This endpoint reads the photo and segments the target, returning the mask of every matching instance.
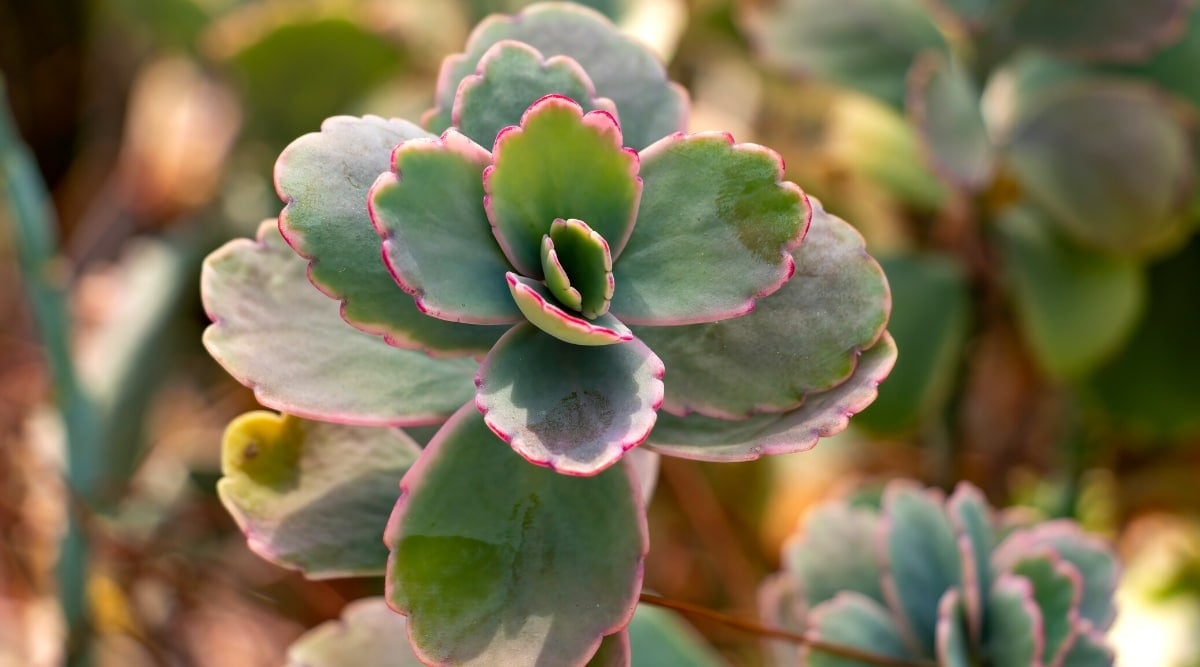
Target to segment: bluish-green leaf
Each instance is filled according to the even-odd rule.
[[[811,212],[806,198],[797,185],[784,180],[784,164],[777,153],[755,144],[737,144],[724,132],[669,136],[641,152],[641,174],[644,185],[637,221],[624,252],[619,257],[613,240],[615,291],[610,310],[628,324],[662,326],[711,322],[745,314],[753,308],[755,300],[779,290],[792,274],[794,261],[788,252],[799,243],[807,229]]]
[[[922,141],[931,166],[951,182],[975,190],[981,189],[990,181],[994,166],[994,152],[981,111],[980,94],[968,73],[958,61],[930,52],[918,60],[909,76],[909,87],[906,103],[908,115]]]
[[[1020,326],[1038,361],[1047,372],[1058,378],[1079,377],[1091,371],[1113,354],[1132,332],[1142,313],[1145,296],[1145,280],[1143,270],[1137,262],[1081,249],[1057,235],[1035,211],[1015,209],[1008,212],[997,227],[1005,262],[1005,274],[1012,291]]]
[[[261,224],[256,242],[246,239],[234,240],[208,257],[201,272],[201,291],[206,311],[214,322],[204,333],[205,348],[234,378],[254,389],[257,400],[268,407],[315,419],[367,425],[409,425],[441,422],[473,395],[473,377],[477,364],[469,358],[435,359],[419,351],[396,349],[378,338],[351,327],[339,317],[338,303],[317,291],[306,279],[306,262],[288,248],[272,220]],[[407,299],[402,292],[394,296]]]
[[[418,667],[422,666],[408,642],[406,618],[389,608],[382,596],[353,601],[342,610],[341,618],[323,623],[306,633],[288,648],[286,667]]]
[[[798,539],[793,538],[784,546],[783,559],[786,570],[799,581],[799,588],[809,609],[835,597],[841,591],[854,591],[883,604],[884,598],[880,583],[880,554],[877,542],[879,518],[875,512],[838,503],[816,508],[806,518]]]
[[[983,649],[988,657],[988,664],[998,667],[1028,667],[1039,664],[1044,644],[1040,611],[1034,600],[1033,587],[1027,579],[1009,574],[1002,574],[995,580],[988,603],[990,613],[986,640]]]
[[[506,328],[470,326],[446,322],[421,314],[411,297],[394,282],[381,258],[381,240],[371,224],[367,208],[368,190],[380,174],[389,169],[392,150],[399,142],[430,136],[412,123],[375,117],[362,118],[336,117],[326,120],[320,132],[307,134],[294,141],[280,156],[275,167],[276,189],[287,204],[280,216],[280,230],[295,251],[310,260],[310,279],[326,293],[344,302],[342,316],[361,330],[383,336],[390,343],[401,347],[431,349],[445,354],[484,353]]]
[[[713,417],[741,418],[756,412],[782,412],[800,406],[808,395],[828,390],[854,373],[860,351],[874,344],[884,329],[890,308],[890,294],[880,265],[866,253],[861,235],[849,224],[825,212],[820,203],[812,199],[812,221],[804,241],[792,252],[796,273],[778,292],[757,302],[753,313],[709,324],[669,327],[634,327],[635,333],[661,357],[668,368],[665,408],[678,415],[693,411]],[[617,293],[627,286],[618,273]],[[690,272],[704,272],[690,263],[683,263]]]
[[[223,503],[245,534],[250,548],[275,564],[302,571],[311,578],[375,575],[383,573],[388,552],[380,540],[396,497],[399,481],[420,454],[418,446],[399,430],[349,426],[308,421],[287,415],[253,411],[234,420],[227,428],[222,441],[222,478],[216,487]]]
[[[1028,580],[1033,587],[1034,600],[1040,611],[1044,646],[1043,651],[1045,664],[1054,664],[1061,652],[1065,654],[1077,620],[1074,610],[1080,602],[1083,583],[1080,572],[1070,565],[1065,563],[1051,552],[1043,554],[1033,554],[1016,562],[1010,567],[1011,572]]]
[[[645,604],[639,604],[628,630],[632,655],[632,667],[668,667],[674,665],[694,667],[719,667],[726,664],[721,658],[705,641],[701,635],[674,612]]]
[[[774,64],[788,70],[826,80],[875,96],[896,108],[902,108],[905,100],[905,76],[919,53],[930,50],[943,51],[946,43],[920,0],[854,0],[832,3],[821,0],[783,0],[770,9],[751,15],[751,26],[765,57]]]
[[[912,658],[892,615],[883,605],[858,593],[844,592],[811,611],[808,635],[827,643],[841,645],[876,654],[901,659]],[[872,667],[873,663],[824,652],[804,645],[801,649],[801,664],[810,667]]]
[[[603,637],[618,631],[630,621],[641,586],[642,562],[648,545],[644,511],[629,465],[618,465],[589,478],[569,477],[528,463],[497,440],[473,405],[466,405],[444,426],[403,481],[402,494],[387,528],[386,541],[392,553],[388,568],[388,599],[408,617],[415,649],[425,661],[469,665],[580,664],[596,651]]]
[[[663,398],[663,363],[639,340],[596,347],[580,346],[555,339],[527,323],[519,324],[501,339],[485,359],[479,371],[477,403],[489,426],[527,460],[569,475],[593,475],[616,462],[625,451],[643,442],[655,422],[656,412]]]
[[[437,133],[450,126],[453,100],[460,81],[475,72],[478,63],[486,51],[501,40],[513,40],[529,44],[547,57],[566,55],[581,64],[594,84],[598,95],[613,100],[618,109],[626,144],[638,150],[667,135],[686,128],[689,103],[686,92],[669,81],[662,65],[648,49],[625,36],[603,16],[589,9],[566,3],[544,3],[510,17],[496,16],[482,22],[471,35],[464,53],[448,58],[440,71],[436,98],[437,108],[426,120],[426,126]]]
[[[971,663],[970,651],[971,641],[967,627],[967,611],[962,601],[962,589],[949,589],[942,597],[939,603],[938,618],[936,629],[936,654],[939,667],[970,667]]]

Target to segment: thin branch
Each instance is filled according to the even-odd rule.
[[[756,622],[728,615],[699,606],[643,592],[640,596],[641,602],[674,610],[690,616],[698,617],[723,624],[758,636],[786,641],[804,646],[811,650],[838,656],[882,667],[936,667],[935,663],[923,660],[910,660],[861,650],[853,647],[830,643],[798,633],[762,625]]]

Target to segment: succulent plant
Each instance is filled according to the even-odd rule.
[[[813,510],[798,533],[786,544],[783,554],[784,569],[763,585],[760,597],[764,616],[776,623],[806,633],[807,637],[918,663],[931,660],[944,667],[987,665],[991,667],[1082,666],[1112,665],[1113,654],[1103,635],[1116,616],[1113,598],[1118,573],[1115,556],[1107,545],[1067,519],[1036,523],[1016,516],[997,517],[976,487],[961,482],[950,497],[900,479],[886,485],[880,509],[835,502]],[[795,647],[781,653],[784,664],[859,665],[851,658]]]
[[[683,134],[687,99],[649,52],[622,36],[599,14],[563,3],[487,20],[472,34],[465,53],[446,60],[425,129],[401,119],[335,117],[291,144],[276,162],[275,183],[285,206],[277,222],[264,222],[255,241],[235,240],[206,260],[201,287],[212,325],[204,335],[210,353],[266,406],[285,412],[244,415],[226,430],[221,494],[258,554],[313,576],[386,573],[388,604],[405,615],[414,651],[429,663],[576,664],[588,660],[607,635],[620,643],[638,597],[647,539],[643,496],[656,468],[653,455],[624,456],[636,446],[695,459],[736,460],[808,449],[870,403],[896,356],[885,329],[890,303],[887,283],[856,232],[787,180],[778,154],[720,133]]]

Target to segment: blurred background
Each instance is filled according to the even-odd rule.
[[[257,559],[216,498],[220,434],[229,419],[256,406],[249,391],[231,381],[199,345],[207,320],[198,300],[199,265],[206,253],[279,213],[270,175],[278,151],[330,115],[367,113],[416,119],[431,104],[440,60],[461,48],[471,26],[483,16],[529,4],[515,0],[3,0],[0,4],[0,64],[16,128],[47,187],[52,216],[19,218],[0,206],[0,667],[59,665],[67,648],[87,646],[96,665],[258,666],[283,664],[287,644],[355,599],[381,591],[380,580],[311,581]],[[1018,138],[1058,173],[1075,174],[1114,163],[1129,172],[1170,175],[1164,221],[1143,249],[1119,234],[1097,240],[1071,232],[1071,183],[1047,195],[1029,175],[1028,151],[1004,154],[967,188],[930,163],[929,114],[838,77],[817,75],[786,47],[788,36],[761,26],[797,20],[768,0],[595,0],[588,2],[657,52],[693,96],[692,130],[720,129],[781,152],[790,178],[860,229],[891,280],[900,361],[877,402],[847,431],[802,454],[722,466],[667,459],[650,511],[652,544],[645,585],[665,596],[752,619],[758,582],[779,566],[780,546],[813,504],[901,476],[948,488],[961,478],[977,483],[995,506],[1029,505],[1048,516],[1071,516],[1114,542],[1126,563],[1115,637],[1124,665],[1200,666],[1200,244],[1195,235],[1200,209],[1194,182],[1196,105],[1200,103],[1200,12],[1179,1],[1170,32],[1118,66],[1039,61],[986,81],[985,111],[1021,108],[1020,81],[1078,67],[1152,90],[1087,128],[1098,137],[1144,118],[1146,98],[1163,122],[1138,136],[1161,137],[1179,154],[1164,168],[1145,156],[1098,148],[1069,133],[1073,117],[1029,121]],[[699,620],[696,626],[732,665],[761,665],[767,659],[755,637]],[[969,46],[970,33],[939,22],[948,44]]]

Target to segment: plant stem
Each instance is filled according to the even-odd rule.
[[[640,602],[674,610],[690,616],[700,617],[766,638],[782,640],[804,646],[811,650],[825,653],[882,667],[936,667],[935,663],[924,660],[913,660],[875,653],[848,646],[830,643],[801,634],[762,625],[758,623],[725,614],[699,606],[643,592],[640,596]]]
[[[73,494],[87,502],[91,500],[98,483],[98,420],[96,408],[79,381],[70,350],[70,324],[66,302],[66,277],[57,253],[56,224],[49,197],[32,156],[19,138],[10,114],[4,84],[0,79],[0,174],[4,196],[12,213],[14,242],[23,284],[41,338],[66,433],[68,497]],[[68,525],[58,564],[59,594],[73,649],[86,637],[86,580],[87,548],[85,531],[76,512],[68,510]],[[73,661],[76,665],[85,662],[84,652],[76,652]]]

